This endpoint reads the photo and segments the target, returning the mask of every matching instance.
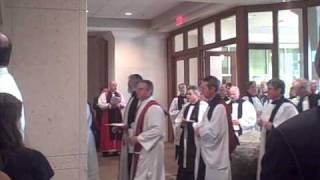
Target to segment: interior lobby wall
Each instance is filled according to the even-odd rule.
[[[49,160],[55,172],[54,179],[61,180],[65,179],[72,180],[86,180],[87,148],[87,124],[86,113],[87,79],[87,31],[86,0],[30,0],[26,1],[16,0],[4,0],[2,31],[12,40],[13,50],[9,71],[13,74],[23,95],[26,114],[26,142],[27,146],[41,151]]]

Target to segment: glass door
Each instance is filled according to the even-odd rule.
[[[236,60],[236,56],[235,52],[222,52],[224,51],[216,52],[212,52],[206,51],[208,52],[205,52],[204,64],[204,68],[205,76],[211,75],[217,77],[222,83],[226,83],[230,82],[235,85],[237,84]]]

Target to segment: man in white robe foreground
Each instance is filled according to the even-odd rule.
[[[136,92],[139,100],[139,107],[135,119],[134,123],[132,124],[133,132],[128,132],[129,136],[128,142],[134,147],[134,151],[131,168],[130,180],[165,180],[164,163],[164,145],[165,129],[167,121],[165,119],[165,115],[163,110],[158,103],[154,100],[152,96],[153,90],[153,83],[148,80],[143,80],[138,83]]]
[[[257,123],[262,128],[261,137],[261,141],[259,154],[257,174],[257,180],[260,180],[261,165],[261,161],[264,155],[266,146],[267,136],[267,135],[272,129],[277,127],[284,122],[294,116],[298,114],[297,108],[295,106],[291,101],[285,98],[284,97],[285,88],[285,84],[282,80],[278,79],[272,79],[267,83],[268,87],[268,95],[272,102],[268,104]]]
[[[229,155],[229,138],[227,110],[226,106],[220,95],[217,94],[220,85],[220,81],[216,77],[212,76],[208,76],[202,80],[201,85],[201,89],[203,94],[208,101],[209,106],[204,116],[202,121],[199,126],[196,130],[196,135],[198,139],[199,143],[199,147],[197,148],[195,170],[195,180],[231,180],[231,171]]]
[[[8,71],[7,67],[9,64],[11,54],[12,46],[11,42],[10,41],[7,36],[1,33],[0,34],[0,92],[3,93],[7,93],[12,95],[22,102],[23,102],[22,97],[22,96],[16,83],[13,77]],[[23,138],[24,138],[25,134],[25,123],[24,108],[22,105],[21,115],[19,123],[20,130]]]

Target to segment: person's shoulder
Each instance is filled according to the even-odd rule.
[[[208,106],[208,103],[206,101],[200,100],[200,105],[203,106]]]
[[[297,130],[301,129],[302,130],[306,128],[304,127],[309,127],[316,124],[320,123],[319,118],[320,120],[320,108],[318,107],[319,108],[314,108],[307,111],[301,112],[300,114],[289,119],[285,122],[281,124],[278,128],[280,131],[292,133],[297,132]]]
[[[244,96],[240,99],[245,100],[249,100],[249,97],[248,96]]]

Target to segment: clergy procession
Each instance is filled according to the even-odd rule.
[[[301,177],[304,169],[295,159],[290,159],[287,164],[276,159],[283,155],[279,153],[274,158],[271,153],[275,152],[270,148],[277,148],[270,140],[276,130],[295,118],[300,119],[300,125],[304,120],[297,115],[306,116],[305,112],[316,111],[320,104],[320,93],[318,87],[317,80],[296,79],[290,88],[290,95],[286,95],[285,81],[276,78],[259,84],[254,81],[248,81],[245,92],[241,97],[239,88],[234,84],[227,82],[222,83],[216,76],[208,76],[200,80],[199,86],[179,83],[177,96],[173,98],[167,112],[153,97],[154,85],[152,81],[146,80],[139,74],[131,74],[128,78],[128,92],[132,95],[125,105],[123,95],[117,90],[117,83],[113,80],[109,87],[102,90],[94,105],[101,115],[97,118],[99,133],[99,149],[104,157],[119,155],[119,167],[118,180],[166,180],[165,165],[165,145],[167,129],[173,131],[175,152],[169,159],[178,166],[174,177],[178,180],[232,180],[232,154],[241,143],[240,137],[253,131],[260,134],[260,142],[256,176],[256,180],[285,179],[284,172],[276,172],[276,167],[286,169],[295,165],[291,171]],[[298,158],[292,147],[287,147],[289,152],[281,152],[287,155],[292,153],[293,158]],[[310,167],[319,169],[318,163],[314,162]],[[275,136],[283,136],[280,131]],[[277,139],[271,139],[277,143]],[[285,144],[279,146],[290,146]],[[168,128],[167,124],[173,127]],[[279,167],[280,165],[289,167]]]
[[[99,179],[98,152],[105,158],[117,156],[119,163],[118,180],[166,180],[165,162],[169,161],[178,165],[174,176],[176,180],[229,180],[234,179],[232,166],[233,160],[232,155],[241,143],[241,137],[252,132],[260,134],[260,142],[256,176],[256,180],[315,180],[320,179],[319,139],[320,135],[320,96],[318,80],[295,79],[290,87],[286,87],[284,80],[276,78],[263,82],[250,81],[246,83],[246,91],[242,95],[236,84],[229,82],[221,82],[219,78],[211,75],[201,79],[198,85],[186,84],[178,81],[178,94],[172,100],[167,111],[153,96],[155,89],[154,82],[138,74],[131,74],[128,78],[128,92],[131,96],[127,101],[118,89],[117,81],[111,81],[108,87],[102,89],[91,105],[87,104],[88,144],[88,179]],[[24,117],[24,108],[21,94],[13,78],[7,68],[10,56],[11,44],[8,38],[0,33],[0,129],[0,152],[6,152],[0,156],[0,170],[15,178],[22,167],[35,160],[31,168],[45,177],[38,179],[50,179],[54,173],[45,157],[39,152],[25,148],[23,144],[25,122]],[[166,148],[168,131],[172,131],[174,138],[174,154],[166,155]],[[320,45],[317,52],[315,64],[317,72],[320,76]],[[17,159],[22,164],[16,165],[16,154],[22,157]],[[286,88],[290,88],[290,94],[286,94]],[[24,162],[23,156],[27,157]]]
[[[112,82],[110,88],[103,91],[99,97],[98,104],[103,113],[100,121],[100,143],[100,151],[105,153],[104,143],[113,145],[110,152],[116,152],[120,154],[118,180],[166,180],[165,166],[165,147],[166,123],[171,125],[174,136],[175,153],[170,160],[177,164],[176,180],[232,180],[232,171],[231,167],[232,161],[231,155],[241,142],[239,138],[246,133],[257,132],[261,134],[256,176],[256,180],[267,179],[276,173],[268,169],[279,166],[273,163],[274,167],[270,167],[268,162],[275,158],[270,155],[268,161],[264,158],[269,149],[269,139],[275,130],[283,124],[299,114],[319,107],[320,95],[314,81],[308,81],[304,79],[296,79],[291,86],[296,96],[286,97],[286,89],[284,81],[277,79],[272,79],[267,82],[262,82],[258,88],[256,81],[248,81],[246,92],[241,98],[238,87],[230,83],[221,84],[219,78],[212,76],[208,76],[202,79],[199,86],[182,84],[178,84],[178,95],[172,101],[169,108],[170,123],[166,120],[166,111],[152,96],[154,89],[153,81],[145,80],[140,74],[131,74],[128,79],[128,91],[132,95],[125,106],[120,92],[116,92],[116,81]],[[106,120],[104,113],[111,113],[110,109],[118,112],[123,111],[122,117],[109,115]],[[112,139],[112,133],[118,133],[115,137],[121,135],[121,139]],[[117,99],[111,100],[115,91]],[[110,128],[104,132],[103,128]],[[301,169],[296,169],[299,173]],[[279,179],[287,179],[282,177]]]

